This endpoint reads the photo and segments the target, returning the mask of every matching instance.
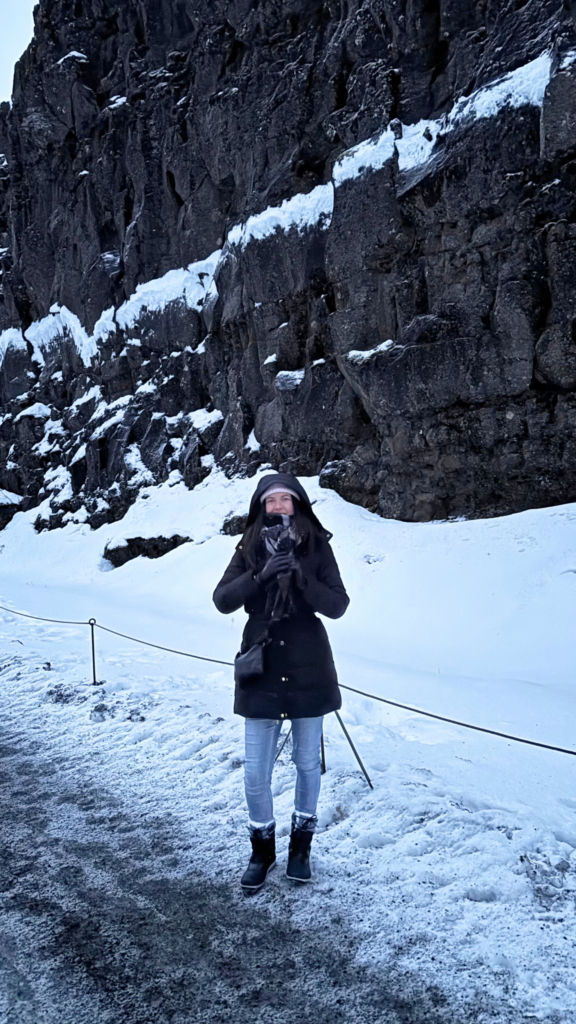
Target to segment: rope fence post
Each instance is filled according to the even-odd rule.
[[[292,724],[290,727],[275,757],[275,763],[277,762],[282,752],[291,733],[292,729]]]
[[[355,756],[366,779],[371,789],[374,789],[373,785],[364,765],[345,726],[337,710],[335,713],[341,727]]]
[[[95,686],[99,685],[96,675],[96,663],[95,640],[95,627],[97,623],[95,618],[90,618],[89,623],[91,630],[91,645],[92,661],[93,685]]]

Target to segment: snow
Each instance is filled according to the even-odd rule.
[[[547,51],[534,60],[520,67],[487,86],[458,101],[449,116],[449,126],[452,127],[468,118],[474,120],[496,116],[505,107],[518,108],[525,105],[542,106],[546,88],[550,82],[552,63],[551,53]]]
[[[360,143],[343,154],[334,167],[332,176],[335,187],[339,187],[344,181],[358,177],[366,170],[376,170],[381,168],[394,154],[395,137],[391,130],[387,129],[379,135]]]
[[[14,328],[10,328],[0,332],[0,368],[9,349],[27,351],[27,346],[21,331]]]
[[[565,70],[573,65],[576,61],[576,49],[572,49],[565,54],[561,61],[560,66],[560,70]]]
[[[148,469],[143,462],[138,444],[134,442],[127,450],[124,457],[125,463],[130,472],[130,486],[140,486],[154,483],[154,476]]]
[[[34,349],[34,358],[42,367],[45,362],[45,355],[54,345],[58,341],[68,334],[72,339],[76,349],[86,367],[90,366],[92,360],[97,354],[97,341],[99,337],[96,327],[94,336],[89,337],[78,317],[66,307],[55,304],[51,307],[49,315],[31,325],[25,333],[25,337],[32,345]]]
[[[113,98],[112,96],[108,105],[108,109],[112,110],[117,109],[127,103],[127,96],[114,96]]]
[[[34,445],[32,451],[41,456],[44,456],[55,451],[61,451],[59,442],[59,438],[67,436],[61,420],[56,421],[48,419],[44,424],[44,436],[41,441]]]
[[[21,418],[29,417],[41,419],[48,419],[51,415],[51,411],[49,407],[42,403],[38,402],[21,411],[15,418],[14,423],[18,422]]]
[[[116,314],[116,322],[124,330],[133,327],[144,310],[157,312],[164,310],[169,303],[179,300],[184,302],[189,308],[200,309],[206,297],[207,292],[213,281],[213,275],[222,250],[216,250],[206,259],[189,264],[187,268],[168,271],[163,277],[138,285],[134,294],[120,306]]]
[[[380,353],[383,353],[391,349],[395,343],[392,339],[390,339],[373,348],[368,350],[350,350],[347,354],[347,359],[351,362],[357,365],[361,365],[370,360],[376,355]]]
[[[101,396],[101,389],[99,385],[94,385],[90,388],[73,402],[70,407],[70,411],[73,412],[81,406],[92,400],[98,400]]]
[[[126,411],[125,407],[132,401],[132,396],[124,396],[108,404],[103,402],[97,407],[90,420],[93,421],[99,419],[103,416],[107,416],[103,423],[96,427],[91,436],[91,440],[96,440],[102,437],[114,426],[122,422]]]
[[[73,457],[70,461],[69,465],[71,466],[82,460],[86,455],[86,445],[82,444],[77,450]]]
[[[109,403],[103,400],[98,405],[90,418],[90,422],[95,421],[113,410],[127,406],[132,400],[133,396],[129,395],[125,395],[120,397]],[[97,391],[100,391],[99,386]]]
[[[441,723],[343,691],[343,718],[374,782],[369,790],[333,715],[325,723],[327,763],[319,808],[321,828],[313,843],[314,885],[287,905],[295,923],[311,918],[328,927],[331,914],[342,914],[361,940],[359,961],[376,968],[389,962],[452,999],[471,995],[479,999],[478,1024],[524,1016],[559,1023],[575,1019],[576,802],[572,758]],[[491,728],[574,749],[575,678],[576,504],[486,520],[420,524],[386,521],[322,488],[313,477],[302,481],[322,522],[334,533],[333,547],[352,601],[344,618],[327,622],[341,684]],[[239,877],[246,858],[246,814],[242,785],[242,722],[232,715],[232,676],[229,667],[187,660],[97,632],[97,668],[105,686],[91,689],[89,629],[21,620],[1,612],[3,698],[34,728],[34,738],[53,751],[77,751],[87,779],[97,779],[135,810],[144,800],[182,821],[205,873],[219,880]],[[163,485],[146,487],[123,519],[92,531],[86,523],[70,521],[64,529],[35,533],[36,509],[18,513],[2,534],[0,603],[34,614],[97,621],[129,635],[230,662],[237,650],[245,613],[219,616],[210,597],[238,542],[220,532],[225,518],[245,514],[259,477],[229,479],[215,468],[192,492],[174,476]],[[160,559],[137,558],[114,570],[101,564],[104,549],[132,538],[176,535],[193,539]],[[280,860],[285,860],[294,778],[288,745],[275,768],[274,785]],[[272,913],[287,882],[277,870],[260,898]],[[499,1006],[500,1018],[483,1014],[484,997]],[[48,697],[56,686],[72,696],[66,704]],[[92,715],[96,703],[109,710]],[[222,842],[214,857],[214,835]]]
[[[277,353],[272,353],[265,359],[262,365],[264,366],[269,365],[271,365],[277,362]]]
[[[337,188],[345,181],[356,178],[368,170],[378,170],[398,152],[398,166],[401,171],[406,171],[426,163],[432,155],[439,132],[445,134],[476,120],[494,117],[505,107],[517,108],[525,105],[542,106],[545,92],[551,76],[552,58],[550,52],[546,51],[537,58],[456,102],[450,114],[436,120],[421,120],[414,125],[401,125],[402,135],[397,139],[393,130],[389,127],[379,134],[357,145],[343,154],[333,168],[333,183]]]
[[[217,409],[213,409],[210,413],[205,409],[199,409],[188,414],[187,419],[196,430],[200,432],[204,431],[210,426],[223,420],[223,413]]]
[[[57,466],[46,471],[44,475],[44,483],[45,489],[51,492],[57,492],[51,499],[60,503],[73,497],[73,493],[71,483],[71,475],[68,469],[62,466]],[[38,514],[38,509],[36,509],[36,514]]]
[[[395,144],[398,155],[398,166],[400,170],[407,170],[422,165],[429,159],[433,152],[438,134],[442,130],[446,131],[447,127],[443,119],[436,121],[423,119],[415,124],[403,126],[403,137],[396,139]]]
[[[281,391],[288,391],[293,390],[299,386],[304,379],[305,373],[305,369],[298,369],[300,370],[288,371],[279,371],[276,376],[274,382],[276,388]]]
[[[4,506],[14,504],[21,504],[23,500],[21,496],[13,492],[0,488],[0,506]]]
[[[254,429],[253,428],[246,442],[245,449],[255,453],[261,449],[261,444],[256,438]]]
[[[88,62],[88,57],[82,53],[78,51],[71,51],[56,62],[56,66],[63,65],[67,60],[71,59],[76,59],[81,61]]]
[[[310,228],[317,225],[323,228],[329,227],[332,216],[334,200],[334,188],[332,182],[317,186],[309,193],[300,193],[289,199],[284,200],[279,207],[269,207],[260,213],[250,217],[243,225],[237,225],[230,230],[227,237],[227,246],[238,246],[243,250],[252,239],[261,240],[280,231],[286,232],[295,227],[301,233]]]

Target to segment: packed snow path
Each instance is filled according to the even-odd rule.
[[[93,780],[94,772],[86,763],[86,749],[73,751],[65,742],[66,718],[39,724],[10,707],[0,714],[0,781],[2,804],[0,881],[3,909],[0,939],[4,980],[0,1007],[2,1019],[14,1024],[95,1024],[160,1024],[164,1022],[296,1022],[301,1020],[430,1024],[481,1018],[454,1013],[439,988],[422,986],[390,965],[376,971],[354,962],[359,943],[353,924],[340,915],[328,914],[331,888],[296,890],[276,876],[259,900],[238,898],[237,887],[204,877],[202,860],[208,851],[198,846],[198,820],[190,833],[177,818],[163,809],[163,800],[122,799]],[[236,842],[228,830],[212,835],[213,857],[223,841]],[[309,924],[295,927],[289,918],[295,904]],[[53,702],[64,708],[71,695],[55,688]],[[507,1012],[489,1018],[509,1020]],[[326,903],[317,918],[319,899]],[[50,725],[50,748],[45,747]]]
[[[83,781],[82,757],[47,757],[41,743],[3,715],[0,739],[1,788],[4,809],[1,824],[3,919],[0,929],[3,988],[0,1004],[1,1019],[12,1024],[162,1024],[166,1022],[271,1022],[396,1021],[433,1022],[448,1019],[433,1008],[439,992],[403,994],[396,978],[379,977],[353,963],[358,942],[339,924],[326,931],[321,928],[296,928],[287,920],[272,920],[264,908],[240,903],[231,885],[203,880],[192,840],[178,822],[158,808],[132,806],[130,812],[107,790]]]
[[[50,737],[59,752],[53,755],[46,746],[48,723],[36,724],[14,708],[4,708],[0,716],[0,788],[3,810],[0,826],[0,890],[2,894],[0,1016],[11,1024],[195,1024],[258,1024],[300,1024],[304,1021],[353,1024],[438,1024],[479,1018],[455,1016],[439,988],[416,985],[391,965],[377,971],[354,962],[360,940],[343,916],[322,913],[316,918],[318,896],[309,887],[298,891],[276,877],[265,894],[249,899],[239,896],[237,887],[205,877],[202,861],[208,850],[197,847],[198,820],[191,833],[157,800],[123,800],[93,780],[93,771],[87,770],[85,750],[72,750],[64,741],[66,718],[62,715]],[[306,927],[292,925],[290,910],[296,904],[308,919]],[[234,842],[229,830],[212,836],[213,858],[224,840]],[[51,694],[56,704],[66,700],[58,689]],[[322,888],[328,909],[330,889]]]

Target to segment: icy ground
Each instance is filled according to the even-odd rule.
[[[321,831],[314,840],[314,886],[294,891],[279,868],[256,900],[258,908],[295,926],[346,927],[357,943],[356,962],[385,979],[390,966],[410,984],[439,989],[447,999],[447,1021],[568,1021],[576,1018],[575,915],[576,873],[576,758],[528,747],[454,727],[345,693],[343,716],[372,776],[375,791],[369,790],[333,715],[325,723],[327,761],[320,806]],[[412,525],[383,520],[318,487],[316,480],[304,480],[321,521],[334,533],[333,544],[352,602],[343,620],[327,623],[342,683],[488,727],[574,749],[576,704],[574,606],[576,591],[576,505],[537,510],[499,519]],[[242,784],[242,722],[231,714],[231,670],[171,655],[97,633],[99,689],[90,688],[89,629],[38,623],[1,613],[1,705],[57,765],[67,759],[87,786],[102,786],[133,814],[167,814],[191,839],[191,852],[164,865],[166,879],[192,867],[219,884],[236,880],[247,857]],[[237,648],[244,615],[218,616],[210,596],[238,541],[219,532],[226,517],[244,513],[257,480],[227,480],[217,469],[191,493],[174,477],[165,485],[147,488],[122,521],[95,530],[73,521],[64,529],[36,535],[32,525],[38,511],[19,513],[0,536],[0,603],[32,614],[96,620],[116,630],[185,650],[231,661]],[[177,534],[192,540],[157,561],[138,558],[113,571],[101,557],[105,547],[128,538]],[[277,766],[274,783],[281,863],[285,859],[294,774],[287,745]]]

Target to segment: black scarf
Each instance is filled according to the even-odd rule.
[[[298,536],[295,528],[294,517],[286,515],[266,515],[260,534],[259,543],[262,556],[265,561],[269,556],[278,552],[289,553],[294,551],[298,543]],[[266,583],[267,596],[265,610],[266,618],[273,622],[278,621],[296,612],[295,591],[292,571],[275,576]]]

